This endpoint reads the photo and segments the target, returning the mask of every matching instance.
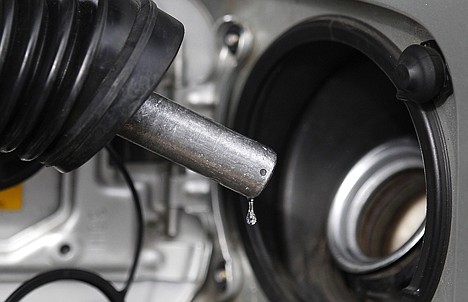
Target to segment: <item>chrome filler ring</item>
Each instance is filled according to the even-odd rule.
[[[417,194],[425,196],[425,186],[423,164],[418,143],[412,139],[405,138],[390,141],[373,149],[363,157],[353,166],[344,179],[335,195],[329,216],[327,234],[330,251],[338,264],[342,269],[350,273],[367,273],[384,268],[400,259],[416,246],[423,236],[425,225],[425,218],[420,224],[416,231],[400,246],[396,250],[377,256],[364,251],[360,243],[361,229],[365,227],[372,229],[373,225],[364,225],[366,217],[370,211],[379,215],[387,215],[391,211],[394,216],[396,211],[407,205],[410,199],[414,199]],[[373,221],[378,225],[380,217],[374,217]]]

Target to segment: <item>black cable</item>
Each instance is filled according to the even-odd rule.
[[[129,289],[133,282],[136,270],[139,260],[143,244],[144,232],[144,223],[141,202],[139,196],[129,172],[120,158],[113,148],[109,144],[106,147],[111,159],[121,173],[131,192],[133,200],[137,222],[137,232],[134,255],[133,261],[124,287],[121,291],[117,291],[111,283],[95,273],[77,269],[61,269],[49,271],[39,274],[31,279],[27,280],[8,297],[4,302],[18,302],[31,292],[44,285],[61,280],[72,280],[84,282],[94,287],[104,294],[108,298],[110,302],[124,302]]]
[[[69,280],[80,281],[96,288],[108,298],[110,302],[125,302],[125,294],[116,290],[114,286],[111,283],[95,273],[76,269],[59,269],[42,273],[26,281],[9,296],[4,302],[19,302],[30,293],[42,286],[56,281]]]
[[[140,256],[143,244],[144,233],[144,229],[143,212],[140,199],[137,191],[134,185],[134,183],[127,169],[118,155],[112,146],[109,144],[105,147],[111,158],[118,168],[132,193],[135,210],[137,221],[137,236],[135,246],[134,256],[132,265],[130,269],[127,281],[124,287],[121,291],[125,296],[129,289],[133,281]]]

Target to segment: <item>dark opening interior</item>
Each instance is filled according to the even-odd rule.
[[[238,110],[236,122],[239,130],[273,148],[278,154],[278,164],[273,178],[265,191],[256,200],[255,205],[259,224],[254,228],[242,224],[247,208],[246,202],[239,202],[242,206],[236,209],[238,214],[237,220],[245,235],[246,249],[259,281],[271,301],[349,301],[378,296],[391,301],[409,281],[408,270],[404,271],[405,276],[389,284],[387,280],[370,284],[354,278],[337,267],[327,247],[326,232],[328,214],[333,197],[346,174],[359,159],[372,149],[388,141],[403,137],[417,138],[410,116],[404,104],[395,98],[396,91],[390,80],[376,64],[363,54],[353,48],[340,43],[319,41],[301,44],[294,47],[283,45],[289,50],[281,52],[281,45],[266,53],[257,65],[249,78]]]

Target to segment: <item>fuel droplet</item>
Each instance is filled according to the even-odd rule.
[[[246,220],[247,224],[252,226],[256,224],[257,223],[257,219],[256,215],[254,211],[254,199],[252,198],[253,199],[249,199],[249,203],[248,210],[246,217]]]

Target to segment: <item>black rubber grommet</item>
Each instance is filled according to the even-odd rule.
[[[433,100],[441,91],[444,86],[446,74],[445,64],[440,54],[434,49],[418,45],[411,45],[403,51],[398,61],[396,68],[396,86],[398,90],[397,97],[400,99],[412,101],[421,104]]]

